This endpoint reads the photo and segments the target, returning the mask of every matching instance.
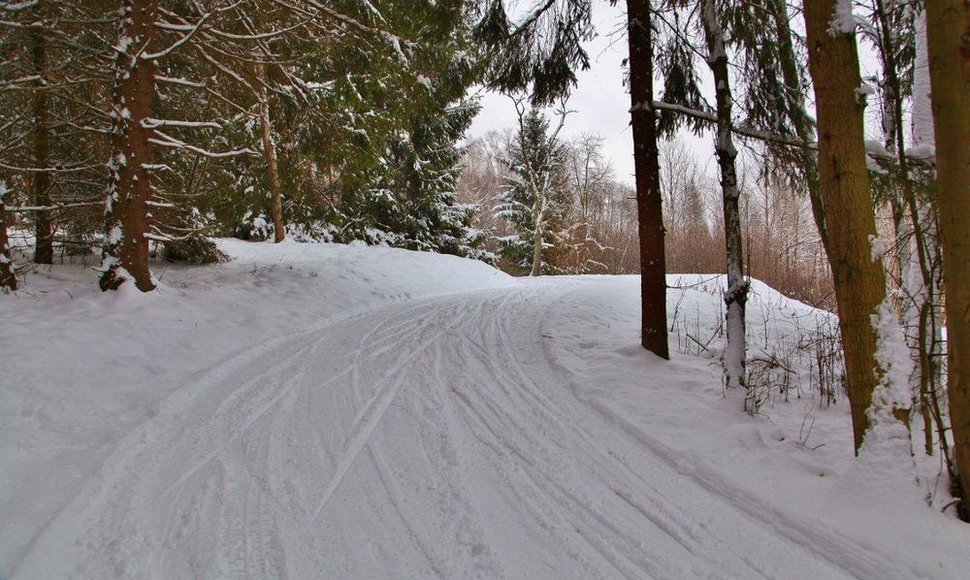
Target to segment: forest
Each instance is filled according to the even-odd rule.
[[[692,352],[716,361],[724,403],[753,418],[788,397],[797,357],[751,329],[754,281],[837,318],[809,341],[822,400],[847,403],[853,453],[907,472],[913,463],[935,462],[949,498],[933,508],[970,522],[970,173],[970,4],[957,0],[538,0],[12,0],[0,2],[0,311],[38,290],[32,285],[66,263],[95,269],[99,294],[159,294],[161,264],[217,269],[231,260],[227,238],[281,249],[295,243],[395,248],[472,259],[517,277],[639,276],[638,354],[670,363]],[[594,3],[617,15],[620,41],[629,51],[622,70],[608,71],[626,86],[634,176],[620,176],[602,134],[567,134],[577,75],[595,65],[588,42],[607,32],[593,18]],[[691,288],[719,283],[710,337],[679,331],[681,307],[672,274],[689,275]],[[470,134],[485,92],[502,95],[515,113],[505,130]],[[697,136],[712,143],[713,153],[696,150]]]

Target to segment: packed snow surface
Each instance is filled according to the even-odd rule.
[[[969,529],[925,499],[941,495],[937,482],[911,470],[885,471],[853,457],[846,405],[822,408],[806,389],[775,397],[756,418],[742,414],[740,395],[723,394],[709,330],[717,320],[719,295],[697,278],[670,278],[688,287],[669,291],[674,361],[659,361],[638,347],[638,278],[586,277],[515,280],[475,261],[359,246],[224,242],[220,246],[235,259],[222,267],[155,267],[161,286],[152,295],[99,293],[89,267],[58,266],[29,275],[25,290],[0,299],[0,578],[578,578],[900,578],[965,578],[970,566]],[[749,350],[766,353],[766,343],[819,314],[756,283],[749,307],[751,329],[774,315]],[[690,332],[700,355],[676,348]]]

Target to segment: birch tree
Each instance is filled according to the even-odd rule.
[[[717,134],[715,140],[715,150],[718,160],[723,200],[727,263],[727,287],[725,291],[727,344],[724,353],[724,369],[725,383],[728,388],[744,387],[746,383],[745,370],[746,349],[745,344],[745,304],[747,299],[748,283],[744,273],[741,221],[739,206],[740,190],[738,183],[736,165],[737,151],[733,143],[731,79],[728,68],[728,56],[723,32],[714,0],[701,0],[700,10],[707,51],[706,59],[713,75],[715,86],[717,125]],[[750,397],[746,397],[745,410],[751,414],[757,411],[757,402]]]

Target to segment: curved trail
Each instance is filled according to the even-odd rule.
[[[545,344],[556,325],[547,318],[549,310],[583,282],[569,281],[458,294],[395,305],[282,340],[226,363],[172,395],[157,415],[125,436],[94,480],[50,522],[15,570],[14,577],[150,578],[847,578],[866,570],[878,577],[893,577],[893,567],[865,554],[865,546],[842,546],[860,559],[858,570],[844,570],[799,541],[812,531],[772,520],[749,499],[720,492],[701,470],[679,469],[658,443],[650,446],[576,396],[572,383],[581,380],[556,363]]]

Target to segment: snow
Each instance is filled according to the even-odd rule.
[[[935,139],[930,92],[930,79],[929,62],[926,31],[926,12],[921,10],[916,17],[915,59],[913,73],[913,141],[915,145],[914,149],[906,153],[921,158],[929,158],[935,155]]]
[[[871,314],[871,322],[878,337],[876,358],[884,374],[873,394],[873,403],[867,414],[871,425],[865,437],[863,457],[895,471],[905,468],[907,456],[912,453],[906,425],[893,416],[893,409],[908,409],[911,405],[909,390],[909,379],[913,372],[913,362],[894,308],[892,295],[887,295],[875,313]],[[891,477],[884,473],[882,477]]]
[[[834,37],[840,34],[850,34],[854,33],[856,24],[852,9],[852,0],[835,0],[834,10],[828,31],[829,35]]]
[[[806,386],[773,396],[758,417],[742,414],[742,393],[722,394],[714,329],[720,316],[722,278],[670,277],[671,344],[689,333],[709,344],[701,355],[675,351],[671,363],[656,359],[638,347],[638,277],[511,278],[480,263],[452,257],[359,245],[219,242],[234,261],[215,267],[153,267],[161,285],[156,293],[103,294],[95,289],[96,272],[80,265],[36,270],[19,292],[0,297],[0,347],[5,359],[0,392],[0,578],[687,578],[963,578],[970,563],[970,530],[925,501],[933,479],[875,478],[866,463],[854,459],[847,406],[822,408]],[[752,357],[780,340],[797,340],[833,317],[783,297],[754,281],[748,307]]]

